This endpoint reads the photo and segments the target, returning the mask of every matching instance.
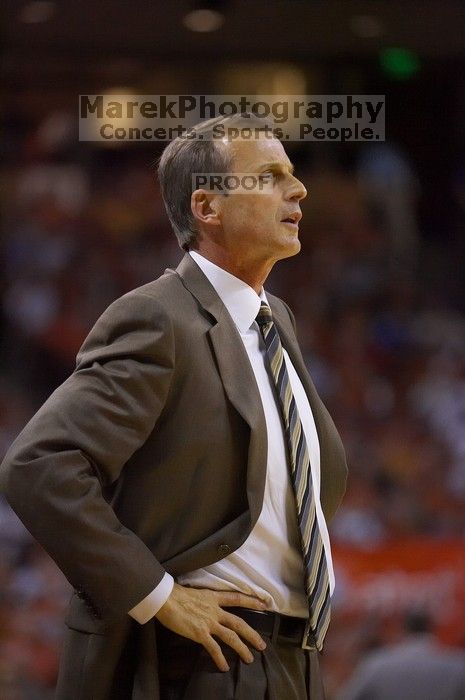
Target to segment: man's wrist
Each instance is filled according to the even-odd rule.
[[[127,613],[141,624],[144,624],[154,617],[165,603],[171,594],[174,584],[174,578],[167,572],[166,572],[158,585],[141,601]]]

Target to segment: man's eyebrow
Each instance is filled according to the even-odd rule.
[[[262,170],[270,168],[287,168],[287,164],[285,164],[279,161],[275,161],[275,162],[266,163],[261,165],[258,169]],[[295,169],[293,163],[290,163],[289,168],[290,173],[293,174]]]

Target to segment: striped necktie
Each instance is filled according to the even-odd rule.
[[[302,545],[305,579],[305,586],[309,607],[309,617],[304,638],[309,647],[314,646],[321,650],[330,619],[330,596],[328,571],[325,551],[316,515],[315,502],[307,443],[293,394],[283,354],[283,350],[278,332],[275,326],[270,307],[264,301],[256,318],[265,342],[267,363],[273,379],[283,416],[292,482],[296,499],[297,515]]]

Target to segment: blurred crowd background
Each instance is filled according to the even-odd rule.
[[[465,651],[465,257],[465,46],[460,2],[333,2],[294,0],[250,3],[232,2],[201,3],[207,14],[197,14],[193,4],[180,2],[169,9],[154,1],[101,3],[97,7],[84,3],[8,2],[5,10],[4,101],[0,111],[2,160],[0,170],[2,219],[0,301],[0,457],[50,392],[73,371],[77,351],[98,316],[116,297],[176,266],[182,255],[163,209],[153,165],[164,143],[79,143],[77,129],[78,95],[131,90],[136,94],[387,94],[386,143],[290,143],[287,150],[309,194],[302,204],[301,255],[277,264],[265,288],[283,297],[293,308],[307,367],[343,438],[351,470],[346,497],[331,526],[337,581],[333,620],[323,661],[329,699],[367,697],[347,688],[354,670],[374,653],[405,641],[404,616],[415,610],[430,616],[429,635],[459,660]],[[4,700],[48,700],[53,694],[70,585],[0,496],[0,697]]]

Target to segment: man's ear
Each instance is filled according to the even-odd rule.
[[[191,211],[196,221],[205,225],[220,225],[220,219],[218,215],[218,195],[214,195],[202,189],[196,189],[191,196]]]

